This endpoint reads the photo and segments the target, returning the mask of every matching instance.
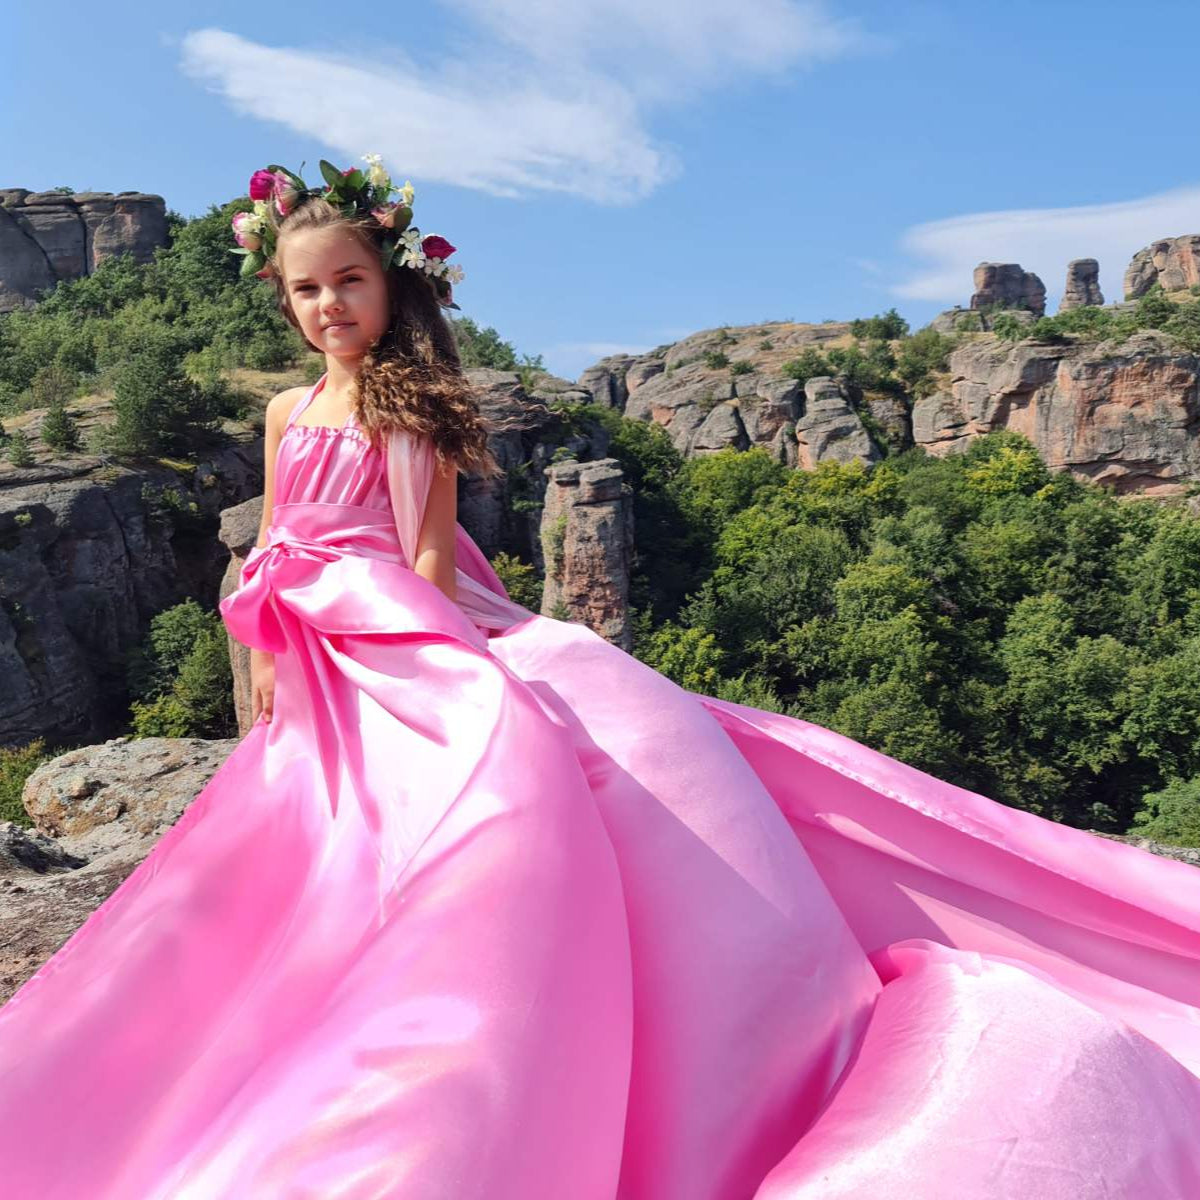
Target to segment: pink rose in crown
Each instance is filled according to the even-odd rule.
[[[249,188],[250,198],[255,201],[268,199],[272,194],[275,186],[276,174],[270,170],[262,169],[257,171],[252,175]]]
[[[422,240],[422,250],[426,256],[431,258],[435,257],[445,261],[457,249],[441,236],[432,234]]]
[[[276,210],[280,216],[287,216],[293,209],[299,197],[299,190],[289,178],[282,174],[275,175],[274,196]]]

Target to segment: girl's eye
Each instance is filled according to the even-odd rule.
[[[353,274],[344,278],[346,282],[353,281],[359,281],[363,277]],[[300,285],[297,290],[303,292],[311,289],[313,285],[309,285]]]

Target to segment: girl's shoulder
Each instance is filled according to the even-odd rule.
[[[281,432],[287,425],[294,410],[310,390],[310,386],[301,385],[297,387],[289,388],[273,397],[267,404],[267,413]]]

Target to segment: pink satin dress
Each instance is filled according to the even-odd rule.
[[[816,725],[686,691],[580,625],[539,616],[512,602],[474,541],[458,526],[458,603],[411,569],[433,466],[429,444],[396,432],[379,452],[350,419],[342,429],[297,424],[320,382],[296,409],[280,447],[269,545],[252,551],[220,612],[234,639],[276,653],[275,716],[259,720],[151,853],[0,1011],[0,1195],[5,1200],[877,1200],[1195,1200],[1200,1187],[1200,870],[991,802]]]

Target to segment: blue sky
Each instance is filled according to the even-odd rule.
[[[377,152],[397,183],[412,180],[419,228],[448,237],[466,277],[455,291],[463,312],[570,379],[605,353],[642,351],[706,327],[774,320],[850,319],[896,307],[916,328],[946,306],[967,303],[977,261],[1016,261],[1042,275],[1055,311],[1069,258],[1097,256],[1106,300],[1116,299],[1131,254],[1153,239],[1200,232],[1200,174],[1192,48],[1200,42],[1200,6],[1189,3],[1030,2],[804,3],[778,0],[454,0],[368,8],[294,0],[285,7],[223,3],[153,7],[109,0],[100,19],[71,18],[58,7],[21,0],[4,17],[9,40],[0,131],[6,187],[153,191],[186,216],[245,193],[253,169],[278,161],[318,184],[321,156],[348,167]]]

